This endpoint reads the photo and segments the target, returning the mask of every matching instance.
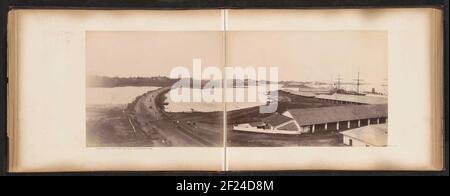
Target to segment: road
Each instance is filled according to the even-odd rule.
[[[161,138],[161,143],[159,144],[155,143],[156,146],[174,146],[178,147],[185,146],[209,146],[210,144],[202,139],[192,134],[193,131],[187,130],[183,127],[175,120],[169,119],[160,109],[156,102],[157,98],[170,90],[170,87],[165,87],[152,91],[150,91],[141,96],[136,102],[134,106],[134,113],[137,126],[144,132],[151,137],[157,133]]]

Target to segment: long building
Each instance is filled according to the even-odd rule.
[[[270,133],[295,134],[308,133],[313,133],[323,131],[339,131],[356,128],[369,125],[386,123],[388,116],[388,109],[387,104],[378,104],[376,105],[350,105],[327,107],[314,108],[296,109],[290,109],[281,114],[276,114],[264,119],[260,122],[254,123],[241,124],[234,126],[234,130],[255,132]]]

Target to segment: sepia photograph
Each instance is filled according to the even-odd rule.
[[[387,31],[265,31],[185,32],[108,32],[86,32],[87,61],[86,113],[87,147],[137,147],[222,146],[226,135],[226,146],[250,147],[319,146],[351,146],[384,147],[388,145],[388,127],[387,44]],[[261,107],[273,106],[272,110],[264,112]]]

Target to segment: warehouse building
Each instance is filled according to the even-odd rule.
[[[379,124],[386,123],[388,114],[387,109],[387,104],[378,104],[376,105],[351,105],[327,107],[300,109],[295,109],[287,110],[283,115],[294,119],[302,133],[313,133],[323,131],[334,131],[350,129],[373,124]]]
[[[301,134],[301,133],[293,118],[288,117],[283,115],[277,114],[273,114],[259,122],[247,123],[236,125],[233,128],[238,131],[256,132],[261,133],[284,134]]]
[[[276,114],[264,119],[260,122],[235,125],[233,130],[269,133],[298,134],[305,133],[314,133],[324,131],[339,131],[357,128],[369,125],[386,123],[388,114],[387,109],[387,104],[379,104],[375,105],[349,105],[328,107],[297,109],[289,109],[281,115],[280,114]]]
[[[343,142],[345,145],[357,147],[383,147],[387,146],[388,137],[388,133],[387,124],[381,124],[377,125],[372,125],[340,132],[343,136]]]

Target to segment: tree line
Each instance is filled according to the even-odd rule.
[[[98,76],[88,76],[87,79],[87,87],[113,87],[136,86],[158,86],[163,87],[172,86],[176,81],[177,83],[178,79],[174,79],[166,77],[167,76],[147,77],[118,77]]]

